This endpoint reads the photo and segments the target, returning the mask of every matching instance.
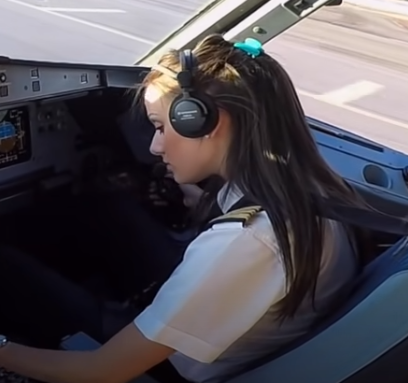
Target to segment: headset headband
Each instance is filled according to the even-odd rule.
[[[191,50],[184,50],[179,53],[179,57],[181,66],[181,71],[178,73],[171,69],[163,66],[159,64],[152,67],[153,70],[157,70],[163,74],[177,80],[181,89],[184,94],[189,95],[190,92],[194,90],[192,85],[193,81],[194,59]]]

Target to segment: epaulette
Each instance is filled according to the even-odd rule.
[[[250,206],[234,210],[231,211],[225,214],[215,218],[209,221],[204,230],[206,230],[212,227],[213,225],[221,223],[235,222],[242,223],[243,227],[247,226],[256,215],[263,210],[261,206],[255,205],[254,206]]]

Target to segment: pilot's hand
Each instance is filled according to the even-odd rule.
[[[164,191],[163,190],[159,190],[160,186],[157,181],[151,181],[148,188],[148,198],[154,206],[168,206],[169,202],[163,197],[164,193]]]
[[[179,184],[180,188],[184,195],[184,199],[183,202],[186,207],[191,208],[195,207],[197,204],[204,191],[201,188],[194,184]]]

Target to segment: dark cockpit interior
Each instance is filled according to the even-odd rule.
[[[105,278],[113,263],[116,268],[121,236],[133,234],[120,231],[128,210],[141,205],[176,238],[185,234],[187,211],[183,204],[183,196],[174,182],[164,177],[157,159],[149,153],[149,143],[154,131],[148,119],[134,107],[134,89],[144,76],[145,68],[88,67],[75,65],[37,63],[2,59],[0,63],[0,226],[1,233],[0,245],[21,250],[106,300],[122,302],[128,298],[128,287],[121,283],[126,266]],[[24,337],[23,342],[30,342],[30,334],[19,329],[17,324],[3,323],[0,318],[0,331]],[[161,203],[151,199],[153,180]],[[143,227],[148,219],[141,216],[132,226]],[[126,249],[127,253],[138,249]]]
[[[156,205],[151,201],[149,193],[151,181],[163,178],[157,170],[157,160],[148,152],[153,130],[146,117],[133,106],[133,91],[142,80],[148,69],[140,67],[110,67],[32,62],[0,58],[0,246],[10,246],[21,249],[69,278],[111,301],[121,301],[126,298],[126,286],[121,285],[121,275],[113,275],[109,281],[100,278],[111,266],[110,261],[120,249],[118,242],[110,242],[113,230],[120,236],[120,221],[127,214],[126,195],[132,195],[148,209],[175,237],[185,233],[187,214],[176,186],[167,181],[161,185],[162,197],[168,203]],[[401,216],[408,215],[408,158],[404,155],[321,122],[309,119],[321,152],[330,165],[354,186],[375,207],[385,212]],[[378,255],[400,238],[387,235],[377,235]],[[18,327],[18,319],[13,324],[3,323],[0,315],[0,333],[5,330],[18,336],[25,332]],[[112,199],[119,202],[124,215],[119,219],[106,209]],[[142,217],[137,224],[144,225],[146,221]]]
[[[38,210],[44,225],[50,213],[47,207],[54,202],[62,207],[67,204],[62,202],[64,198],[121,190],[131,190],[143,200],[150,179],[155,176],[154,166],[157,161],[148,151],[149,141],[153,131],[147,119],[132,107],[134,93],[128,90],[138,85],[145,72],[145,68],[97,68],[34,63],[22,62],[11,64],[6,60],[0,63],[0,213],[4,218],[4,240],[13,241],[15,236],[21,245],[29,246],[32,227],[20,238],[24,225],[31,226],[27,221]],[[20,228],[11,228],[18,214],[26,215],[24,221],[17,224]],[[47,241],[52,242],[55,238],[51,234]],[[55,206],[50,210],[55,213]],[[173,228],[178,225],[168,224]]]

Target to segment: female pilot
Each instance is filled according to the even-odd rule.
[[[193,51],[191,56],[173,51],[165,55],[146,77],[142,89],[147,113],[156,130],[151,146],[152,152],[161,157],[179,184],[193,184],[214,175],[223,178],[224,186],[215,193],[204,193],[200,204],[204,212],[215,202],[223,214],[235,209],[244,200],[263,208],[245,224],[237,220],[222,220],[205,228],[187,248],[182,261],[147,308],[99,349],[91,352],[57,351],[26,347],[4,339],[0,348],[0,366],[42,381],[56,383],[124,383],[168,359],[182,377],[192,382],[219,382],[236,373],[255,360],[299,337],[345,293],[356,274],[359,261],[353,249],[353,238],[348,236],[349,230],[338,223],[318,218],[311,195],[324,193],[351,206],[365,206],[339,176],[334,173],[319,154],[292,82],[284,69],[253,40],[234,44],[215,34],[204,39]],[[193,102],[203,103],[209,113],[204,117]],[[180,105],[180,94],[188,104]],[[194,96],[202,101],[187,99]]]

